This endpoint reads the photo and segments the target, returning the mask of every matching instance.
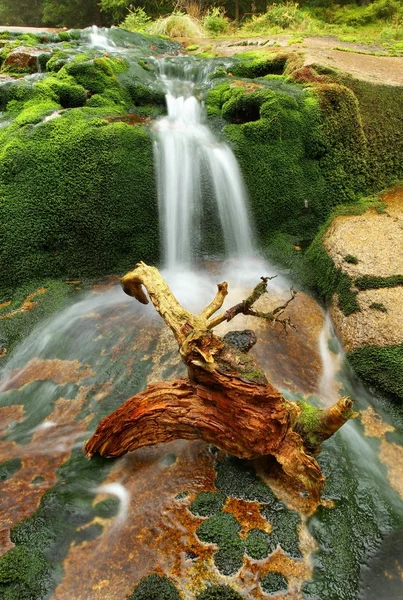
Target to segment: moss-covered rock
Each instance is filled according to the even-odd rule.
[[[142,579],[129,598],[129,600],[181,600],[181,596],[175,586],[168,578],[154,574]]]
[[[189,510],[195,515],[205,517],[214,515],[220,512],[223,506],[225,501],[225,497],[223,494],[212,492],[200,492],[189,506]]]
[[[229,586],[225,585],[213,585],[205,588],[201,593],[196,596],[196,600],[241,600],[242,596],[235,590]]]
[[[248,555],[252,558],[256,560],[261,560],[265,558],[272,552],[275,550],[276,546],[272,537],[263,531],[258,529],[252,529],[249,533],[245,541],[245,550]]]
[[[219,546],[218,550],[214,556],[214,560],[215,564],[221,573],[228,576],[236,573],[243,563],[244,543],[241,537],[239,536],[240,526],[235,517],[229,513],[220,513],[210,518],[199,526],[196,532],[200,540],[207,543],[213,543]]]
[[[347,357],[350,363],[358,375],[366,381],[377,388],[395,396],[403,401],[403,344],[398,345],[382,346],[368,345],[348,353]]]
[[[108,123],[100,118],[92,118],[89,109],[77,109],[47,122],[41,122],[43,117],[60,107],[49,100],[24,109],[18,116],[19,125],[32,124],[27,127],[21,127],[5,139],[1,149],[1,162],[0,177],[2,189],[1,220],[0,228],[3,241],[0,258],[4,286],[13,287],[24,281],[41,277],[97,275],[128,268],[141,257],[154,262],[158,255],[158,231],[156,194],[153,167],[152,142],[150,136],[143,126],[132,127],[123,123]]]
[[[39,509],[30,517],[22,521],[12,530],[11,540],[17,546],[0,557],[0,596],[6,600],[14,600],[18,598],[29,598],[38,599],[46,597],[56,584],[59,571],[59,563],[67,553],[71,543],[77,535],[76,530],[92,520],[94,516],[92,505],[93,496],[90,492],[84,496],[78,492],[75,482],[79,474],[95,485],[103,479],[109,467],[107,461],[96,459],[97,467],[85,459],[80,450],[74,452],[72,458],[58,470],[58,483],[42,497]]]
[[[261,586],[264,592],[267,594],[273,595],[287,592],[288,588],[288,583],[286,578],[280,573],[273,571],[271,571],[263,576],[261,580]]]

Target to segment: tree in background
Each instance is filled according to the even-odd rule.
[[[38,26],[42,25],[43,9],[43,0],[0,0],[0,21],[1,25],[20,26],[28,25],[33,26]]]
[[[84,28],[93,24],[100,25],[107,24],[107,19],[103,19],[99,4],[99,0],[85,0],[85,3],[81,0],[44,0],[43,5],[43,23],[53,26],[59,27],[78,28]]]

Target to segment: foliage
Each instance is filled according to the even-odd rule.
[[[357,27],[370,24],[371,23],[375,23],[379,20],[384,20],[389,19],[398,13],[401,7],[399,2],[396,0],[374,0],[376,1],[364,6],[349,5],[337,7],[333,15],[332,19],[334,23],[348,25],[353,27]]]
[[[299,4],[295,2],[284,2],[286,3],[270,4],[266,12],[258,17],[252,17],[252,21],[245,26],[245,30],[257,33],[270,27],[277,26],[282,29],[286,29],[302,22],[304,18],[304,14],[299,7]]]
[[[229,22],[219,7],[211,7],[207,12],[202,21],[204,27],[209,34],[216,35],[221,35],[227,33],[229,28]]]
[[[64,0],[44,0],[43,9],[44,7],[43,18],[43,23],[52,25],[58,27],[79,28],[83,28],[93,24],[102,25],[102,20],[99,4],[99,0],[87,0],[84,2],[81,0],[70,0],[67,2]]]
[[[146,12],[142,7],[137,7],[130,10],[124,20],[120,25],[120,27],[129,31],[138,31],[143,32],[147,30],[151,23],[151,19]]]
[[[131,0],[100,0],[99,4],[101,12],[108,13],[110,14],[113,21],[116,22],[120,22],[125,16],[131,3]],[[134,7],[133,11],[139,10],[140,7]]]
[[[40,26],[42,22],[43,8],[43,0],[1,0],[0,5],[0,22],[4,25],[22,26],[26,25],[35,26]]]

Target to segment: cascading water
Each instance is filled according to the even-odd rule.
[[[91,31],[89,35],[90,45],[94,48],[102,50],[109,52],[116,50],[116,46],[114,42],[108,39],[106,35],[95,25],[91,26]]]
[[[251,230],[246,205],[246,194],[241,173],[233,152],[227,144],[219,142],[205,124],[202,104],[196,97],[198,83],[202,83],[207,73],[193,63],[182,63],[165,59],[158,63],[161,78],[165,85],[168,115],[156,122],[155,156],[157,168],[160,214],[166,266],[171,269],[190,264],[202,242],[200,238],[203,195],[203,175],[210,179],[228,256],[250,258],[254,255]]]
[[[254,505],[248,493],[267,500],[267,509],[274,500],[262,481],[250,479],[245,465],[221,457],[219,463],[204,443],[180,441],[140,450],[114,462],[106,460],[86,461],[81,451],[84,439],[89,437],[97,422],[150,382],[178,374],[178,355],[152,308],[141,306],[125,296],[119,288],[106,286],[100,295],[98,287],[39,326],[14,352],[2,374],[0,402],[3,432],[0,451],[17,470],[5,480],[0,471],[0,491],[7,520],[3,539],[5,549],[17,552],[39,580],[53,578],[47,593],[40,591],[38,598],[109,600],[113,597],[127,597],[141,578],[155,571],[166,573],[180,589],[183,600],[195,600],[194,577],[201,586],[200,571],[215,582],[237,587],[245,598],[262,597],[261,575],[267,572],[267,560],[244,561],[241,575],[221,576],[217,567],[211,567],[211,546],[205,550],[195,535],[194,517],[183,506],[201,490],[215,490],[213,482],[218,463],[222,469],[214,484],[229,501],[226,506],[238,506],[243,493],[260,529],[264,502]],[[401,554],[403,522],[397,482],[386,459],[402,443],[377,398],[365,391],[347,368],[327,318],[319,340],[323,370],[318,386],[326,401],[333,401],[341,388],[357,400],[358,411],[375,407],[379,425],[394,436],[392,441],[364,435],[359,420],[348,423],[325,447],[319,459],[327,478],[326,496],[336,501],[333,509],[319,509],[308,523],[318,547],[313,576],[305,598],[357,600],[361,580],[361,600],[397,600],[392,573]],[[241,268],[238,259],[253,256],[254,252],[242,180],[234,155],[228,146],[219,142],[203,122],[203,107],[195,94],[209,73],[184,59],[180,78],[177,69],[183,59],[157,61],[167,92],[168,116],[157,122],[155,147],[166,264],[171,273],[197,257],[201,242],[204,193],[212,191],[229,255],[237,260],[218,267],[214,276],[187,273],[172,286],[182,304],[194,312],[203,309],[214,295],[216,281],[229,280],[229,305],[237,303],[260,276],[276,272],[258,259]],[[277,559],[291,565],[291,593],[299,596],[297,571],[310,573],[310,565],[275,551]],[[277,371],[287,359],[280,345],[269,344],[263,327],[257,333],[270,362],[271,351],[280,355]],[[311,348],[307,342],[295,370],[303,372]],[[246,541],[235,534],[229,540],[232,548],[244,547]],[[382,583],[382,596],[373,594],[375,574]],[[279,278],[272,282],[279,290],[289,287],[286,280]],[[106,36],[91,41],[105,51]],[[258,528],[259,544],[264,544],[268,534]],[[294,515],[284,528],[285,538],[295,522]],[[14,526],[13,549],[6,529]],[[225,469],[234,474],[233,480],[225,480]],[[220,511],[215,517],[236,518]],[[284,517],[287,507],[277,506]],[[288,378],[283,371],[283,388]],[[275,542],[282,542],[280,530]],[[238,284],[238,297],[232,292]]]

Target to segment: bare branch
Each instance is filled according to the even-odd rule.
[[[218,290],[216,295],[212,302],[206,307],[200,315],[203,318],[208,319],[216,312],[221,308],[226,297],[228,293],[228,283],[224,282],[217,285]]]

